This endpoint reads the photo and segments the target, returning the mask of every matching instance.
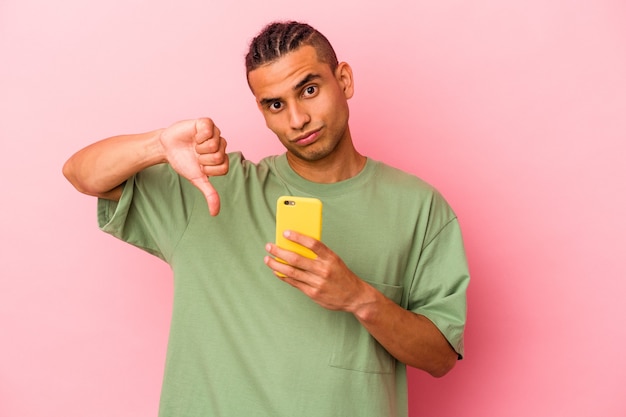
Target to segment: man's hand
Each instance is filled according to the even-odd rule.
[[[310,237],[291,231],[285,231],[285,237],[312,250],[318,256],[314,259],[310,259],[278,247],[274,244],[268,243],[266,249],[271,256],[265,256],[265,264],[274,271],[284,275],[277,275],[280,279],[298,289],[324,308],[355,313],[361,305],[367,302],[362,296],[369,285],[356,276],[333,251],[321,242]],[[284,260],[287,264],[276,261],[276,257]]]
[[[225,175],[228,171],[228,158],[226,154],[226,140],[222,138],[220,132],[211,119],[204,118],[200,119],[181,121],[174,124],[161,132],[160,139],[167,161],[175,171],[188,180],[203,193],[207,202],[211,215],[217,215],[220,209],[220,200],[217,192],[210,183],[207,176],[214,176]]]

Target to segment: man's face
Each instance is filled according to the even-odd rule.
[[[349,138],[348,119],[349,114],[347,100],[353,95],[352,74],[348,64],[340,63],[334,74],[328,64],[318,60],[315,48],[306,45],[280,58],[275,62],[259,67],[248,74],[249,83],[258,105],[264,116],[268,128],[274,132],[290,154],[304,161],[314,162],[340,152],[342,142]]]

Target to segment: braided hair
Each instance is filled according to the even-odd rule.
[[[296,50],[302,46],[307,45],[314,47],[316,51],[318,59],[322,62],[327,63],[333,73],[339,64],[334,50],[327,38],[317,30],[307,24],[294,21],[288,22],[274,22],[269,24],[251,41],[248,52],[245,58],[246,70],[246,74],[266,64],[269,64],[277,60],[282,56]]]

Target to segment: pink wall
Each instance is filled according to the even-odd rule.
[[[626,416],[624,393],[626,326],[624,250],[626,246],[625,198],[626,108],[626,5],[622,0],[570,1],[562,0],[392,1],[376,2],[323,0],[306,3],[283,0],[229,2],[112,0],[107,2],[4,0],[0,5],[0,144],[2,188],[0,302],[0,417],[156,416],[170,313],[171,281],[168,266],[97,231],[94,200],[75,193],[60,175],[61,164],[74,150],[104,136],[161,127],[179,119],[207,115],[215,118],[232,150],[243,149],[251,160],[281,149],[266,129],[243,79],[242,57],[248,40],[265,22],[278,18],[306,19],[330,36],[341,58],[353,64],[358,88],[352,106],[354,136],[361,151],[421,176],[441,190],[458,212],[464,231],[473,279],[469,295],[470,316],[466,336],[467,356],[449,376],[438,381],[414,371],[410,373],[411,416]]]

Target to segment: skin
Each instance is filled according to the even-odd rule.
[[[305,46],[247,74],[251,88],[267,124],[285,147],[290,166],[303,177],[313,182],[332,183],[353,177],[363,169],[366,159],[354,148],[348,124],[349,113],[347,102],[354,93],[353,73],[348,63],[340,63],[335,71],[319,60],[313,47]],[[312,250],[316,255],[315,259],[306,258],[268,242],[264,262],[281,280],[299,290],[326,309],[349,312],[399,361],[439,377],[447,373],[456,363],[457,355],[439,330],[426,318],[403,309],[354,274],[332,250],[319,241],[288,230],[285,237]],[[211,119],[203,118],[178,122],[167,128],[144,133],[116,136],[92,144],[74,154],[64,165],[63,174],[82,193],[116,201],[120,199],[125,181],[137,172],[155,164],[169,163],[176,172],[193,183],[205,196],[211,215],[217,215],[220,208],[219,197],[207,177],[227,174],[228,170],[227,143]],[[285,260],[287,265],[276,261],[275,256]]]
[[[267,127],[274,132],[287,151],[287,157],[291,166],[298,174],[311,181],[322,183],[331,183],[351,178],[363,169],[366,159],[355,150],[348,125],[349,110],[347,100],[352,97],[354,90],[352,71],[348,63],[340,63],[333,74],[328,64],[318,61],[315,49],[310,46],[303,46],[296,51],[288,54],[276,61],[248,73],[249,84],[265,119]]]
[[[228,159],[226,155],[226,141],[210,118],[180,121],[167,128],[139,134],[122,135],[109,138],[90,145],[74,154],[64,165],[63,174],[77,190],[85,194],[116,201],[120,199],[125,181],[134,174],[150,166],[162,163],[169,163],[175,171],[195,185],[205,196],[211,215],[218,215],[220,208],[219,196],[208,180],[207,176],[225,175],[228,171]]]

